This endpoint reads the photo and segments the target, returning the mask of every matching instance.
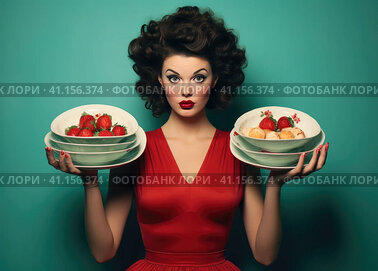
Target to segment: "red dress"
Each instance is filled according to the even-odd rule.
[[[234,214],[244,195],[244,185],[240,178],[244,172],[244,164],[234,157],[229,149],[230,132],[217,129],[213,137],[209,148],[199,171],[190,184],[184,179],[175,160],[161,127],[154,130],[146,132],[147,140],[146,149],[138,160],[138,179],[135,183],[134,189],[137,217],[146,251],[145,258],[139,260],[125,270],[130,271],[212,271],[241,270],[225,258],[224,254]]]

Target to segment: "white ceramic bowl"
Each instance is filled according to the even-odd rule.
[[[64,142],[57,140],[52,137],[52,132],[48,132],[48,139],[52,147],[62,150],[66,151],[79,152],[104,152],[122,150],[132,146],[136,142],[136,138],[126,142],[111,144],[83,144]]]
[[[133,161],[139,158],[143,153],[146,147],[147,139],[146,134],[142,127],[139,127],[138,131],[137,132],[137,137],[140,141],[140,144],[135,148],[130,151],[123,157],[119,160],[108,164],[103,164],[99,166],[91,165],[78,165],[74,164],[76,168],[83,169],[95,169],[100,170],[114,168],[120,167]]]
[[[138,123],[132,115],[126,111],[120,108],[114,106],[101,104],[87,104],[89,105],[84,105],[73,108],[64,112],[55,118],[51,124],[52,137],[59,141],[82,144],[111,144],[125,142],[135,139],[136,133],[139,127]],[[112,116],[112,122],[113,124],[117,123],[126,127],[127,131],[126,135],[120,136],[99,136],[87,137],[69,136],[65,135],[65,129],[73,125],[78,125],[82,112],[86,112],[92,115],[106,113]]]
[[[72,161],[74,165],[93,166],[98,166],[110,164],[123,158],[140,144],[140,140],[138,137],[135,145],[123,150],[104,152],[80,152],[64,151],[70,154]],[[44,141],[45,145],[52,148],[55,157],[59,157],[61,149],[54,148],[50,143],[48,139],[48,134],[45,135]]]
[[[271,152],[289,152],[295,149],[303,146],[308,143],[321,132],[320,126],[315,119],[305,113],[295,109],[277,106],[268,106],[255,109],[247,112],[240,116],[235,123],[234,128],[239,135],[241,137],[253,147],[257,147],[263,150]],[[261,118],[261,111],[264,112],[269,109],[272,113],[274,118],[278,121],[281,116],[291,116],[294,114],[301,120],[293,126],[300,128],[305,134],[305,138],[301,139],[285,139],[273,140],[253,138],[243,135],[241,131],[243,128],[258,127],[260,122],[265,116]]]
[[[301,147],[296,149],[292,152],[288,153],[283,153],[267,152],[261,151],[257,148],[253,149],[247,148],[248,143],[238,136],[234,134],[235,129],[233,129],[230,134],[230,139],[233,145],[245,154],[261,165],[270,166],[276,167],[289,166],[295,165],[298,161],[300,157],[301,153],[306,152],[306,158],[308,159],[312,156],[313,152],[319,145],[324,143],[325,139],[325,134],[321,129],[321,133],[312,139],[313,140]]]
[[[280,166],[282,167],[276,166],[269,166],[258,163],[256,160],[250,157],[243,152],[234,145],[230,139],[229,144],[230,150],[234,157],[244,163],[249,164],[255,167],[270,170],[289,170],[295,167],[297,165],[285,166]],[[309,160],[306,156],[305,158],[304,165],[305,167],[308,163],[310,159]]]

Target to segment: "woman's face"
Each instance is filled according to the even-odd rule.
[[[210,64],[207,60],[202,58],[182,55],[173,55],[166,58],[163,64],[162,71],[162,77],[158,76],[158,80],[165,90],[166,97],[172,109],[176,113],[181,116],[188,117],[196,115],[204,109],[209,99],[211,87],[214,87],[218,78],[214,79]]]

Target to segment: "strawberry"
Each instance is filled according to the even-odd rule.
[[[99,136],[113,136],[114,135],[111,131],[107,130],[103,130],[99,132],[98,135]]]
[[[126,127],[121,125],[116,124],[113,128],[112,131],[115,136],[119,136],[127,134],[126,133]]]
[[[111,116],[107,114],[104,114],[98,118],[96,124],[97,131],[98,130],[105,130],[105,129],[109,130],[111,128],[112,124]]]
[[[85,137],[91,137],[93,136],[93,132],[89,129],[87,128],[83,128],[85,129],[82,129],[78,135],[78,136]]]
[[[85,112],[83,112],[80,118],[79,124],[79,128],[83,129],[84,123],[89,120],[92,121],[96,120],[95,119],[92,115],[88,114]]]
[[[274,121],[271,117],[267,117],[263,118],[259,124],[259,127],[262,129],[267,129],[273,131],[277,130],[276,129],[276,125]]]
[[[93,132],[95,132],[95,122],[96,121],[92,120],[87,119],[89,120],[85,121],[82,127],[82,129],[87,128],[91,130]]]
[[[290,127],[293,127],[293,123],[292,119],[285,116],[282,117],[278,120],[277,125],[278,129],[282,130],[282,129]]]
[[[79,134],[80,130],[76,125],[75,125],[68,127],[65,131],[66,135],[71,136],[77,136]]]

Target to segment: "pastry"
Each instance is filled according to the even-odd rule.
[[[262,128],[256,127],[255,128],[251,128],[249,131],[249,132],[248,136],[254,138],[264,139],[265,138],[265,134],[264,130],[260,129]]]
[[[280,138],[277,132],[273,131],[268,131],[270,132],[266,133],[266,135],[265,139],[272,140],[279,140]]]
[[[304,133],[300,128],[296,127],[287,127],[289,128],[285,128],[280,132],[285,131],[289,131],[293,134],[295,139],[305,138],[305,134]]]
[[[284,129],[279,133],[280,140],[281,139],[294,139],[294,135],[290,130]]]

